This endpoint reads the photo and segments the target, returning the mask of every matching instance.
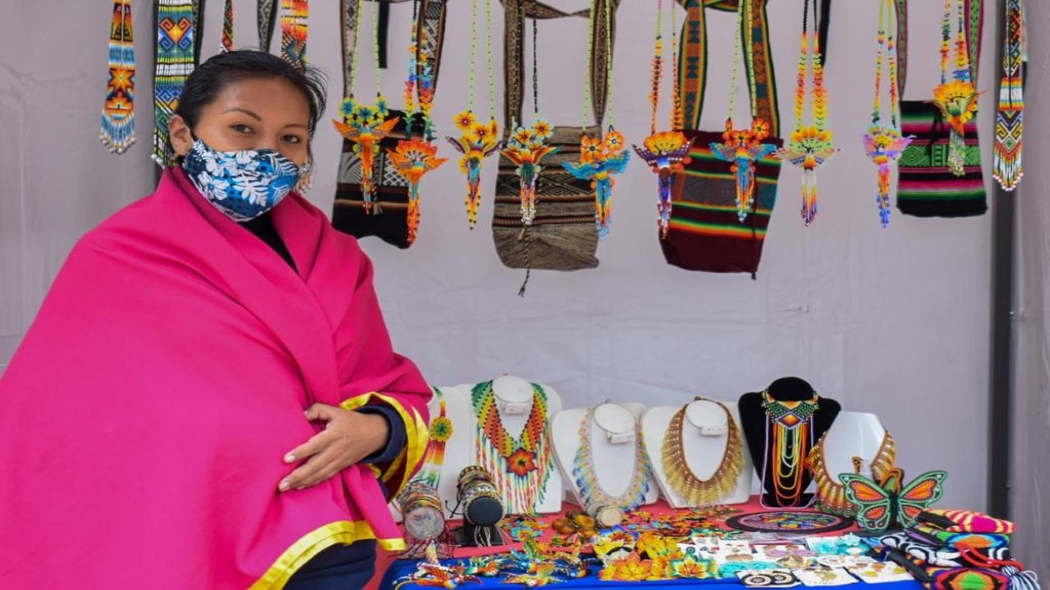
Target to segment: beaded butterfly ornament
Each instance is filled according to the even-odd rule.
[[[847,499],[858,506],[858,512],[855,518],[862,528],[869,531],[884,531],[896,524],[902,527],[910,527],[915,524],[920,514],[943,496],[942,484],[947,478],[947,472],[938,470],[924,473],[904,486],[904,471],[894,466],[878,483],[862,475],[844,473],[839,476],[844,485]]]

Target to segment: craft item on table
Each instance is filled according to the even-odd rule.
[[[864,530],[881,532],[895,525],[906,527],[914,525],[920,513],[927,509],[941,498],[943,494],[942,486],[947,477],[946,471],[930,471],[922,474],[906,485],[904,483],[904,472],[898,467],[893,467],[878,483],[862,475],[848,474],[841,474],[840,478],[844,485],[847,499],[858,506],[857,522]]]
[[[614,527],[622,524],[624,519],[624,513],[618,505],[610,505],[594,502],[590,502],[585,507],[585,511],[594,518],[599,528],[605,529]]]
[[[492,0],[485,0],[486,16],[485,51],[488,89],[488,124],[479,122],[474,113],[474,108],[476,81],[476,60],[478,35],[477,16],[479,0],[471,0],[471,29],[467,92],[468,96],[467,109],[455,116],[455,125],[461,134],[458,138],[449,136],[445,137],[462,155],[458,162],[460,171],[467,176],[467,190],[465,202],[470,230],[475,227],[481,200],[481,180],[482,164],[485,158],[496,152],[500,146],[498,125],[495,116],[495,81],[493,64],[492,31]]]
[[[1010,543],[1010,537],[1004,534],[988,533],[955,532],[947,531],[922,523],[922,514],[917,523],[908,531],[917,533],[930,540],[934,540],[941,545],[956,548],[970,547],[976,549],[1004,547],[1008,547]]]
[[[819,408],[819,396],[815,391],[809,400],[793,401],[782,401],[774,399],[767,390],[762,392],[762,406],[766,413],[766,441],[767,449],[763,456],[772,461],[772,490],[778,506],[797,506],[802,504],[801,500],[805,485],[803,476],[805,471],[805,460],[813,443],[813,415]],[[763,469],[763,489],[767,489],[765,479],[766,470]]]
[[[430,541],[440,536],[445,530],[445,521],[441,502],[434,487],[422,479],[412,479],[396,497],[403,517],[404,528],[408,534],[419,541]]]
[[[530,573],[516,574],[508,576],[502,581],[507,584],[519,584],[528,587],[539,587],[554,583],[560,583],[566,581],[554,575],[555,571],[555,565],[548,563],[537,563],[532,566]]]
[[[897,77],[897,14],[893,0],[880,0],[878,39],[878,48],[876,54],[875,79],[875,96],[873,106],[871,125],[863,136],[865,151],[878,168],[878,190],[877,199],[882,227],[888,227],[890,215],[890,188],[892,168],[907,145],[912,141],[913,137],[903,137],[899,126],[900,114],[899,84]],[[882,117],[882,80],[884,63],[888,72],[889,102],[890,119],[889,124],[884,125]]]
[[[259,47],[261,51],[269,52],[269,50],[277,15],[277,0],[257,0],[257,25],[259,41]]]
[[[859,555],[867,551],[859,536],[849,533],[841,536],[814,536],[806,538],[806,543],[812,552],[819,556],[830,556]]]
[[[521,433],[516,437],[507,432],[503,424],[498,407],[492,381],[477,384],[472,391],[472,403],[477,422],[476,428],[478,456],[479,463],[493,474],[510,513],[532,513],[538,503],[542,502],[553,465],[547,433],[548,419],[548,396],[543,387],[537,384],[531,384],[533,394],[528,418]]]
[[[882,583],[906,581],[912,580],[913,576],[901,566],[893,562],[888,561],[884,562],[871,560],[870,562],[860,565],[848,566],[847,570],[862,581],[868,583]]]
[[[764,571],[747,571],[736,573],[742,585],[749,588],[782,588],[791,587],[799,585],[799,580],[797,580],[790,570],[782,569],[776,569]]]
[[[309,11],[308,0],[281,0],[279,15],[281,27],[281,57],[301,69],[306,63],[306,48],[308,28],[307,23]]]
[[[547,524],[544,521],[531,516],[516,515],[506,517],[502,522],[502,528],[511,538],[517,541],[523,541],[527,538],[539,538],[547,528]]]
[[[589,136],[585,130],[581,137],[580,162],[563,162],[563,167],[578,179],[590,181],[595,193],[595,219],[599,239],[606,238],[611,228],[612,190],[615,183],[611,175],[624,173],[631,153],[625,151],[624,136],[615,130],[615,110],[613,106],[614,93],[613,83],[611,35],[607,33],[605,37],[607,58],[605,62],[606,70],[604,78],[606,83],[605,94],[609,99],[606,110],[608,121],[603,121],[599,115],[596,122],[599,131],[607,126],[609,131],[603,136]],[[590,14],[592,32],[598,29],[597,19],[604,15],[606,31],[610,30],[611,9],[610,0],[592,0]],[[591,76],[585,77],[581,129],[586,130],[590,117],[591,99]],[[591,35],[588,43],[587,64],[593,63],[594,45],[598,40],[596,35]],[[604,11],[598,12],[598,1],[604,2]]]
[[[987,533],[1009,535],[1013,533],[1015,529],[1014,523],[1010,521],[993,517],[978,511],[970,510],[946,509],[930,509],[920,512],[917,516],[918,521],[948,532]]]
[[[581,538],[586,539],[590,539],[597,535],[597,523],[594,517],[586,513],[570,509],[564,517],[555,518],[551,523],[551,527],[557,534],[564,535],[577,535]]]
[[[157,33],[154,85],[154,126],[152,159],[162,167],[174,164],[175,156],[170,146],[168,130],[170,119],[176,109],[187,78],[194,69],[196,62],[195,4],[193,0],[158,0],[156,9]]]
[[[530,128],[520,125],[515,121],[511,122],[513,130],[500,153],[510,160],[516,167],[515,171],[519,178],[519,187],[521,222],[526,227],[531,225],[536,215],[536,190],[543,159],[559,150],[559,146],[552,146],[548,144],[553,135],[553,126],[539,114],[534,114],[533,122]]]
[[[1024,0],[1005,0],[1002,73],[999,88],[999,97],[995,128],[995,140],[993,150],[993,175],[1005,191],[1014,191],[1023,176],[1022,149],[1024,102],[1023,98],[1025,67],[1027,60],[1026,25]]]
[[[819,167],[836,154],[839,150],[833,147],[833,132],[827,128],[828,108],[828,94],[824,84],[823,59],[820,48],[817,0],[813,0],[814,27],[812,33],[809,29],[809,18],[810,0],[804,0],[803,24],[795,99],[796,130],[792,132],[788,145],[778,151],[778,156],[803,169],[802,191],[803,201],[801,212],[806,227],[812,223],[817,213],[818,197],[816,172]],[[812,67],[811,119],[806,121],[807,79]]]
[[[856,515],[857,507],[846,498],[844,486],[826,470],[825,447],[828,433],[826,432],[809,453],[806,463],[817,488],[817,509],[823,512],[851,517]],[[877,453],[870,463],[870,469],[875,480],[882,479],[894,465],[896,454],[895,441],[887,430],[883,436],[883,440]],[[854,473],[860,475],[864,459],[860,457],[853,457]]]
[[[978,98],[984,91],[977,91],[975,83],[971,78],[971,69],[967,35],[964,0],[945,0],[942,21],[941,70],[940,85],[934,88],[932,101],[949,127],[949,141],[947,161],[949,169],[955,176],[963,176],[966,157],[965,125],[976,116],[978,108]],[[955,49],[954,66],[949,79],[950,60],[953,44]],[[957,21],[955,41],[952,41],[952,20]],[[953,13],[957,13],[957,18],[953,19]]]
[[[589,513],[598,519],[600,508],[618,510],[619,515],[608,514],[604,517],[616,522],[610,524],[603,522],[603,527],[622,523],[622,510],[631,510],[643,504],[649,488],[651,470],[645,445],[641,437],[635,435],[635,453],[627,485],[622,494],[615,496],[608,493],[603,489],[596,473],[592,457],[592,424],[594,420],[594,408],[590,407],[585,411],[578,430],[579,442],[573,461],[572,474]],[[635,432],[640,428],[635,421]]]
[[[223,21],[221,33],[221,45],[220,52],[225,53],[233,50],[234,29],[233,26],[234,13],[233,8],[233,0],[224,0]]]
[[[680,509],[673,512],[659,515],[643,510],[636,510],[625,515],[623,529],[638,532],[649,530],[656,530],[667,536],[686,537],[713,536],[722,538],[740,536],[740,531],[729,530],[720,526],[728,515],[738,513],[739,509],[734,509],[723,506],[713,506],[700,508]]]
[[[875,562],[874,559],[866,554],[868,550],[866,545],[861,549],[862,553],[839,555],[821,555],[816,558],[817,563],[826,567],[861,568]]]
[[[675,92],[671,117],[671,130],[657,132],[657,122],[663,72],[663,0],[658,0],[657,9],[657,28],[654,49],[654,56],[651,63],[651,87],[649,96],[651,109],[650,126],[650,134],[643,142],[643,147],[633,146],[638,155],[647,163],[658,178],[658,221],[661,239],[665,238],[668,233],[672,206],[672,196],[671,192],[675,173],[682,171],[689,161],[688,152],[692,142],[679,131],[681,124],[676,125],[682,118],[680,102]],[[677,44],[672,42],[672,63],[676,62]],[[673,19],[675,8],[672,3],[671,11]],[[676,35],[675,27],[672,22],[672,32]]]
[[[134,53],[131,0],[115,0],[110,27],[108,74],[107,90],[101,117],[100,140],[113,154],[123,154],[135,141],[134,97],[135,59]]]
[[[710,147],[715,157],[733,163],[730,169],[736,176],[736,206],[739,219],[742,223],[754,208],[753,199],[756,189],[756,162],[760,159],[775,153],[778,145],[762,142],[769,136],[770,128],[768,123],[760,117],[753,115],[750,128],[735,128],[734,123],[736,97],[738,90],[739,72],[742,50],[742,35],[734,35],[733,66],[729,90],[730,94],[729,114],[726,120],[722,144],[711,142]],[[737,29],[749,30],[753,29],[752,0],[739,0],[737,15]],[[750,95],[756,96],[754,75],[749,75]]]
[[[844,568],[817,566],[808,568],[794,570],[793,573],[799,580],[803,584],[807,586],[833,586],[848,585],[856,583],[856,579],[851,576]]]
[[[447,565],[431,563],[424,561],[420,561],[417,566],[417,570],[398,579],[394,583],[393,590],[398,590],[404,586],[410,584],[426,587],[456,588],[469,582],[481,583],[481,579],[474,575],[466,574],[466,567],[462,565],[453,563]]]
[[[499,525],[506,513],[504,501],[490,471],[483,466],[473,465],[463,469],[459,475],[457,486],[457,507],[460,507],[466,523],[461,530],[461,544],[484,547],[504,544]]]
[[[1009,577],[1012,590],[1040,590],[1040,586],[1037,573],[1030,570],[1023,570],[1010,565],[1002,567],[1001,572]]]
[[[718,578],[733,578],[738,576],[741,572],[758,571],[764,571],[778,569],[775,563],[759,561],[750,560],[752,561],[739,561],[722,563],[718,567]]]
[[[734,516],[727,519],[726,524],[732,528],[745,531],[764,532],[773,532],[809,534],[819,534],[847,528],[853,524],[852,520],[842,516],[809,511],[778,510],[774,511],[747,513]]]
[[[608,564],[615,560],[626,557],[629,554],[634,552],[636,541],[636,537],[627,532],[621,531],[614,531],[610,532],[604,532],[596,539],[591,544],[597,558]]]
[[[682,542],[678,544],[679,549],[688,557],[692,557],[696,559],[713,559],[718,550],[718,539],[714,537],[692,537],[688,543]]]
[[[716,503],[730,494],[737,484],[737,479],[743,466],[742,445],[738,428],[732,414],[726,406],[719,402],[714,402],[725,412],[727,428],[726,446],[718,467],[712,476],[705,480],[698,477],[690,467],[683,444],[684,420],[689,403],[681,407],[673,416],[664,437],[661,455],[662,466],[669,486],[689,504],[700,505]],[[711,401],[697,396],[693,401]]]

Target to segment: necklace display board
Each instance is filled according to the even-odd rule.
[[[658,487],[652,475],[644,442],[640,434],[640,420],[646,409],[645,404],[608,401],[591,408],[578,408],[564,410],[555,415],[551,422],[550,435],[555,457],[564,479],[566,496],[580,506],[594,505],[611,505],[621,509],[628,509],[655,502],[658,497]]]
[[[562,478],[555,464],[548,435],[551,416],[561,410],[561,399],[553,389],[515,376],[505,375],[490,381],[477,384],[471,389],[471,400],[475,437],[474,452],[471,456],[475,462],[488,468],[492,474],[503,498],[508,514],[551,513],[560,511],[562,495]]]
[[[762,484],[761,504],[770,507],[795,507],[806,506],[812,502],[812,494],[804,492],[811,483],[811,475],[805,468],[805,460],[816,441],[828,431],[842,407],[834,400],[819,396],[809,383],[797,377],[785,377],[775,381],[763,392],[746,393],[739,399],[739,410],[747,445],[755,462]]]
[[[838,476],[843,473],[853,473],[867,477],[878,483],[894,464],[896,453],[894,439],[881,423],[877,414],[843,411],[838,414],[832,426],[808,454],[807,465],[816,486],[818,506],[821,511],[852,517],[856,512],[856,507],[845,498],[844,488]]]
[[[671,507],[678,508],[717,504],[735,504],[747,502],[750,494],[753,466],[740,431],[740,415],[736,404],[698,398],[685,406],[662,406],[649,409],[642,418],[642,430],[651,465],[662,495]],[[665,458],[665,447],[680,448],[677,458]],[[712,496],[710,500],[701,502],[695,501],[698,496]],[[714,493],[714,487],[729,490],[723,495]],[[734,483],[725,480],[735,471]],[[679,463],[673,470],[667,467],[675,462]],[[693,494],[682,491],[693,489]],[[727,422],[727,415],[733,422]],[[693,502],[686,496],[693,496]]]

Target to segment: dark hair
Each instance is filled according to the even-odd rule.
[[[243,49],[215,55],[197,67],[187,79],[177,107],[174,113],[182,117],[191,130],[195,127],[203,107],[213,102],[218,94],[229,84],[243,79],[264,78],[278,78],[287,80],[302,92],[308,103],[310,112],[308,129],[312,137],[317,124],[325,109],[326,93],[324,77],[321,71],[308,65],[296,66],[271,53],[250,49]]]

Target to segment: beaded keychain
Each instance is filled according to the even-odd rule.
[[[377,214],[381,212],[379,205],[373,201],[375,157],[380,154],[380,141],[391,133],[400,118],[392,117],[388,119],[389,111],[386,100],[382,93],[379,59],[377,2],[371,2],[372,34],[375,84],[377,95],[375,105],[367,105],[357,102],[353,94],[358,62],[357,40],[361,35],[355,34],[352,62],[349,74],[349,85],[351,94],[342,101],[339,110],[343,120],[333,120],[334,127],[342,136],[353,144],[353,152],[359,156],[361,161],[361,189],[364,209],[366,213]],[[363,31],[363,0],[356,0],[356,31]]]
[[[135,60],[133,42],[131,0],[115,0],[110,31],[109,54],[109,75],[100,128],[100,140],[113,154],[122,154],[135,142],[134,95]]]
[[[477,24],[478,0],[471,0],[471,28],[470,51],[468,71],[468,108],[456,115],[454,122],[461,134],[458,138],[449,136],[445,137],[462,155],[458,162],[460,171],[467,176],[467,190],[465,202],[470,230],[475,227],[481,199],[481,173],[483,160],[495,152],[500,146],[498,125],[495,116],[495,97],[492,50],[492,0],[484,0],[486,11],[486,37],[485,52],[487,61],[488,104],[489,120],[487,124],[478,122],[474,113],[474,105],[476,82]]]
[[[753,116],[750,128],[738,129],[734,127],[733,119],[735,115],[736,97],[738,89],[739,69],[742,52],[741,33],[735,33],[734,38],[733,67],[730,86],[730,105],[723,135],[723,143],[710,143],[712,154],[717,158],[732,163],[730,169],[736,176],[736,204],[739,221],[743,222],[754,207],[754,196],[756,188],[755,170],[757,161],[777,150],[777,145],[761,142],[769,136],[770,128],[769,123],[759,116]],[[737,32],[746,19],[746,31],[752,31],[753,13],[752,0],[740,0],[737,13]],[[753,68],[747,68],[751,96],[757,96]]]
[[[888,227],[890,212],[889,194],[891,169],[904,150],[911,142],[914,136],[903,137],[899,126],[900,110],[896,39],[897,29],[897,15],[893,0],[883,0],[880,4],[878,38],[878,47],[876,55],[875,95],[872,114],[872,123],[863,137],[866,154],[878,166],[878,192],[877,199],[882,227]],[[890,110],[890,125],[882,125],[881,93],[883,65],[885,61],[888,71],[888,78]]]
[[[307,21],[309,11],[308,0],[281,0],[280,11],[281,38],[282,42],[281,49],[282,57],[294,65],[300,66],[306,63]]]
[[[651,107],[650,126],[650,134],[643,142],[643,148],[633,144],[634,151],[651,167],[652,172],[658,175],[658,221],[661,239],[666,238],[669,228],[672,205],[672,189],[675,173],[682,171],[690,160],[688,154],[692,141],[681,132],[683,118],[678,90],[678,82],[676,77],[671,122],[671,130],[657,132],[657,121],[661,83],[663,72],[663,0],[657,0],[657,27],[654,46],[654,56],[651,63],[651,85],[649,98]],[[672,3],[672,55],[676,56],[678,51],[675,18],[675,7]],[[677,58],[673,57],[673,63],[677,63]]]
[[[1025,20],[1024,0],[1005,0],[1005,27],[1002,70],[995,130],[995,138],[993,150],[993,175],[1005,191],[1013,191],[1020,182],[1023,175],[1022,156],[1024,64],[1027,60],[1027,51],[1025,39]]]
[[[418,0],[413,0],[412,39],[410,46],[409,73],[404,92],[408,140],[399,140],[396,149],[387,149],[388,158],[394,170],[407,181],[409,191],[408,198],[407,219],[408,231],[407,242],[410,246],[416,238],[420,220],[419,186],[423,176],[447,162],[447,158],[436,158],[437,147],[434,143],[433,124],[430,114],[434,93],[434,68],[429,56],[420,54],[417,31],[419,12]],[[417,126],[421,128],[419,133],[415,133]],[[418,92],[418,104],[415,98]]]
[[[978,109],[978,98],[984,91],[978,92],[972,80],[967,35],[966,18],[963,0],[945,0],[942,22],[941,67],[941,75],[940,84],[934,88],[933,104],[937,107],[950,129],[947,163],[950,170],[955,176],[964,176],[966,151],[965,134],[965,124],[975,117]],[[955,51],[954,59],[955,65],[949,80],[952,39],[952,19],[953,11],[957,13],[957,30],[954,43]]]
[[[818,36],[819,24],[815,22],[814,30],[809,32],[809,18],[810,0],[804,0],[803,26],[795,98],[796,129],[792,134],[787,147],[778,151],[779,155],[803,171],[802,191],[803,201],[801,215],[807,227],[812,223],[817,213],[818,199],[816,169],[840,151],[832,146],[833,132],[827,129],[827,111],[828,94],[824,84],[823,61]],[[811,121],[804,120],[805,112],[807,77],[812,66],[812,81]],[[817,0],[812,0],[814,21],[817,17]]]
[[[608,132],[602,137],[591,137],[585,131],[581,138],[580,162],[564,162],[563,167],[579,180],[591,180],[591,188],[595,190],[596,223],[599,239],[604,239],[610,231],[612,199],[611,190],[615,183],[611,175],[624,173],[630,154],[626,149],[622,134],[615,130],[613,100],[615,96],[612,81],[613,72],[611,42],[612,37],[610,0],[601,0],[604,4],[604,20],[606,60],[606,94],[609,98]],[[598,0],[592,0],[590,12],[592,36],[588,44],[587,63],[591,64],[598,29]],[[585,76],[581,129],[586,129],[590,117],[591,95],[591,76]],[[604,121],[597,120],[600,135]]]

